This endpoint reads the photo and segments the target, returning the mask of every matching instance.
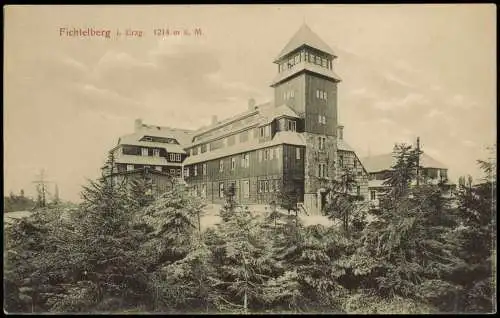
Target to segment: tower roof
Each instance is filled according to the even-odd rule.
[[[310,47],[314,48],[331,55],[336,56],[332,49],[315,33],[310,29],[308,25],[304,23],[301,27],[295,34],[284,48],[276,58],[275,61],[276,62],[286,55],[290,53],[300,47],[306,45]]]

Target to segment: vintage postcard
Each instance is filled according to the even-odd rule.
[[[496,7],[492,4],[334,5],[274,5],[147,5],[33,6],[10,5],[4,7],[4,312],[9,313],[264,314],[309,313],[377,314],[496,313]]]

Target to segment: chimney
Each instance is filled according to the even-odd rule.
[[[214,125],[218,122],[218,119],[216,115],[212,115],[212,117],[211,124]]]
[[[254,98],[250,98],[248,101],[248,111],[252,111],[255,110],[255,103],[256,103]]]
[[[134,127],[135,132],[139,132],[137,131],[141,130],[143,122],[142,123],[142,119],[137,119],[136,118]]]
[[[344,126],[342,125],[338,125],[337,128],[337,139],[339,140],[343,140],[343,130]]]

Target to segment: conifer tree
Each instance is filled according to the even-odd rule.
[[[458,209],[461,226],[454,232],[455,236],[461,243],[460,255],[467,265],[454,273],[454,279],[464,287],[463,304],[463,310],[469,312],[492,312],[494,308],[494,296],[495,286],[494,279],[496,268],[494,254],[496,250],[496,235],[495,231],[496,225],[496,164],[495,153],[490,160],[478,160],[478,164],[484,173],[484,178],[477,184],[473,184],[471,177],[467,183],[463,177],[460,183],[458,191]]]
[[[363,258],[374,259],[376,264],[372,262],[364,278],[368,285],[376,285],[381,296],[416,298],[441,308],[439,310],[452,311],[457,300],[456,296],[460,287],[446,279],[445,275],[461,265],[461,260],[457,255],[458,241],[449,241],[449,234],[455,227],[456,221],[451,208],[443,196],[443,189],[438,186],[424,184],[418,187],[410,187],[414,177],[419,154],[409,146],[401,145],[395,147],[395,161],[386,184],[389,188],[376,221],[371,223],[363,232],[362,243]]]

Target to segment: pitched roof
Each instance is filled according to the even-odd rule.
[[[301,46],[306,45],[324,52],[329,54],[335,56],[335,54],[331,48],[315,33],[304,23],[287,44],[275,59],[275,63],[283,57],[292,52]]]
[[[342,139],[337,139],[337,149],[340,150],[345,151],[349,151],[354,152],[355,150]]]
[[[305,142],[303,136],[298,133],[290,131],[283,131],[277,133],[272,140],[261,143],[254,139],[248,142],[242,143],[238,143],[233,146],[218,149],[200,154],[187,157],[184,162],[184,165],[196,164],[197,163],[229,156],[250,151],[283,144],[305,146]]]
[[[255,110],[244,112],[231,117],[201,129],[192,134],[193,137],[199,137],[211,131],[222,128],[222,131],[217,131],[204,138],[192,143],[191,146],[201,144],[214,139],[219,138],[227,134],[230,134],[237,130],[243,130],[250,127],[258,125],[264,125],[269,123],[275,119],[283,116],[295,118],[299,118],[298,114],[288,106],[284,104],[277,107],[276,108],[274,103],[270,102],[256,106]],[[238,127],[236,129],[228,126],[233,123],[238,123]],[[242,122],[244,118],[251,118],[250,120]],[[229,127],[226,129],[221,127]]]
[[[296,112],[287,105],[283,103],[283,105],[276,107],[269,107],[263,108],[259,110],[259,116],[261,117],[259,121],[260,124],[266,124],[271,122],[275,119],[284,116],[294,118],[300,118]]]
[[[186,154],[184,147],[178,144],[174,144],[158,142],[144,141],[139,140],[145,136],[149,136],[168,137],[164,135],[152,134],[154,132],[148,133],[139,132],[120,137],[118,145],[126,145],[147,147],[162,148],[168,152]]]
[[[135,132],[136,133],[142,134],[142,136],[146,135],[153,136],[170,138],[174,138],[179,142],[181,146],[185,147],[186,145],[190,144],[192,136],[194,132],[193,130],[180,129],[162,126],[158,126],[142,124],[140,130]]]
[[[368,172],[376,172],[380,171],[389,170],[393,164],[395,160],[391,152],[390,154],[385,154],[361,158],[361,160]],[[431,168],[448,169],[445,165],[436,160],[425,153],[422,153],[420,160],[420,166],[427,168]]]

